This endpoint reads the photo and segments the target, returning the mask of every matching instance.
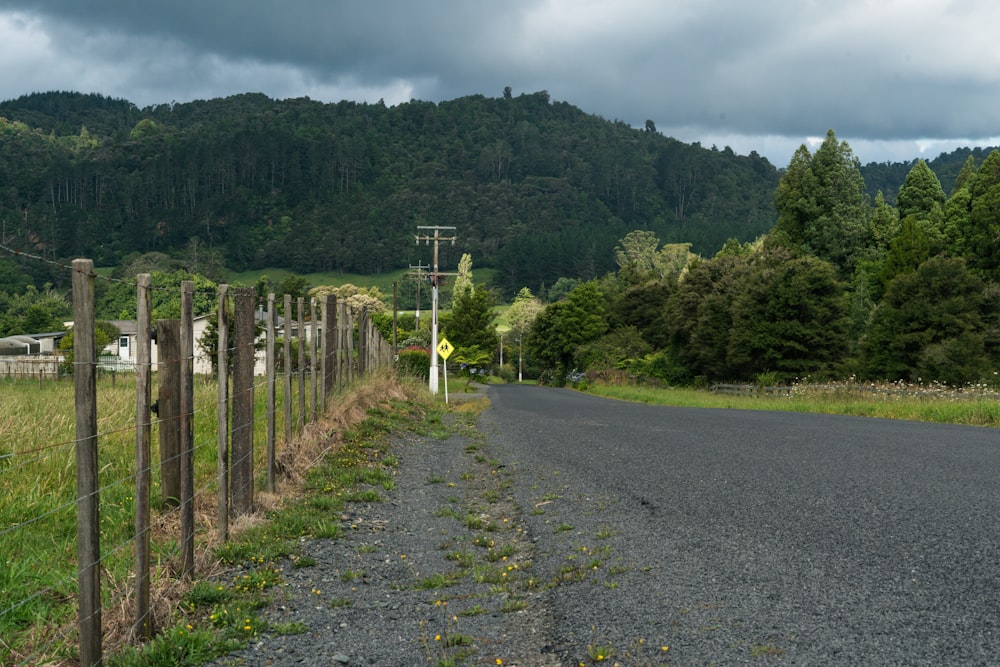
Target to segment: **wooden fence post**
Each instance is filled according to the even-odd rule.
[[[334,348],[336,348],[336,380],[338,389],[342,389],[347,385],[346,380],[347,366],[345,362],[344,356],[346,349],[344,337],[344,326],[347,321],[345,302],[339,300],[336,304],[336,331]]]
[[[298,385],[298,417],[297,421],[298,429],[300,432],[304,429],[306,406],[305,387],[305,347],[307,339],[305,332],[304,307],[304,297],[298,297],[297,302],[297,333],[298,371],[297,375]]]
[[[145,273],[137,275],[136,401],[136,480],[135,503],[135,535],[136,587],[134,633],[139,640],[146,641],[153,637],[153,619],[151,615],[150,564],[151,478],[151,305],[151,274]]]
[[[217,529],[219,541],[224,542],[228,541],[229,481],[229,452],[228,448],[229,430],[229,389],[228,384],[229,376],[228,359],[229,336],[228,307],[228,284],[219,284],[218,291],[217,331],[218,336],[217,365],[218,389],[217,432],[218,520]]]
[[[374,373],[378,368],[378,359],[380,335],[375,326],[374,319],[370,314],[367,329],[367,337],[368,335],[367,350],[368,359],[367,366],[370,373]]]
[[[337,345],[336,343],[338,319],[337,314],[338,301],[334,295],[323,295],[323,410],[325,411],[327,398],[334,390]]]
[[[255,297],[253,288],[235,288],[234,293],[234,317],[233,321],[234,357],[232,380],[232,438],[230,487],[231,491],[231,506],[234,513],[247,514],[251,512],[253,501],[254,395],[254,369]]]
[[[74,325],[73,329],[74,341],[75,426],[76,432],[77,541],[80,653],[81,664],[85,667],[101,664],[102,660],[99,487],[98,478],[97,405],[93,261],[88,259],[77,259],[72,262],[74,272],[72,279]]]
[[[393,311],[392,338],[391,349],[392,353],[393,363],[395,363],[395,358],[398,353],[398,283],[394,281],[393,286]]]
[[[337,309],[338,338],[337,342],[338,352],[339,379],[341,388],[346,387],[351,384],[351,371],[354,365],[353,353],[354,349],[353,341],[348,343],[349,339],[354,337],[354,317],[346,303],[339,303]]]
[[[353,383],[356,378],[356,370],[354,350],[354,319],[352,311],[349,307],[344,307],[344,322],[342,327],[343,337],[343,353],[345,382],[343,386],[348,386]]]
[[[367,331],[368,342],[367,343],[367,352],[368,360],[366,364],[371,374],[378,369],[378,360],[379,342],[377,330],[375,327],[373,316],[369,316]]]
[[[276,317],[275,306],[275,296],[272,292],[267,295],[266,354],[267,394],[267,422],[266,445],[267,467],[267,487],[269,492],[275,492],[275,466],[276,462],[275,449],[275,405],[276,399],[275,340]]]
[[[181,496],[181,425],[180,421],[181,401],[180,367],[181,363],[180,340],[180,321],[175,319],[157,321],[158,364],[158,406],[160,453],[161,489],[162,500],[165,506],[177,506]]]
[[[317,372],[319,365],[317,356],[319,331],[319,320],[317,310],[318,301],[314,298],[311,299],[311,325],[310,348],[310,372],[311,394],[311,422],[317,421],[319,416],[317,398]]]
[[[366,307],[360,311],[358,330],[358,373],[359,377],[363,376],[368,370],[368,337],[369,313]]]
[[[284,373],[283,377],[284,397],[283,403],[285,446],[292,441],[292,381],[291,335],[293,320],[291,306],[291,294],[283,294],[283,343]]]
[[[180,515],[181,537],[181,574],[186,577],[192,577],[195,569],[194,558],[194,428],[193,419],[194,415],[193,366],[194,351],[193,340],[193,281],[181,281],[180,359],[181,409],[180,413],[181,451],[181,511]]]

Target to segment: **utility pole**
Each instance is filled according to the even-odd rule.
[[[454,232],[455,226],[418,226],[417,229],[423,231],[415,236],[417,245],[423,240],[427,246],[432,240],[434,245],[432,271],[430,275],[432,290],[432,315],[429,387],[430,392],[435,395],[438,393],[438,294],[441,277],[446,274],[439,273],[439,243],[443,241],[450,241],[453,246],[456,239]],[[452,236],[442,236],[442,232],[450,231]]]
[[[414,330],[419,333],[420,325],[420,311],[421,303],[420,288],[425,276],[425,269],[432,268],[428,265],[423,265],[418,260],[418,264],[415,268],[412,264],[408,266],[410,270],[409,275],[415,276],[416,286],[416,299],[415,322]]]

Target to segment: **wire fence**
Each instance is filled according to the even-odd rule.
[[[826,395],[831,396],[888,399],[914,399],[959,401],[988,399],[993,400],[1000,398],[1000,393],[994,385],[982,384],[973,384],[957,387],[939,383],[911,383],[900,381],[888,383],[866,382],[851,381],[841,382],[811,383],[798,383],[787,385],[764,385],[744,383],[717,383],[710,386],[709,391],[713,393],[754,397],[789,397]]]
[[[0,357],[0,381],[47,380],[58,379],[60,375],[60,358],[56,356],[42,356]]]
[[[0,665],[76,663],[87,666],[101,664],[106,652],[150,638],[167,612],[158,610],[150,588],[153,573],[181,582],[196,574],[196,548],[227,541],[230,519],[253,512],[255,491],[274,490],[279,450],[324,412],[328,399],[368,373],[392,366],[393,352],[364,311],[355,315],[335,296],[294,304],[286,294],[281,305],[269,294],[262,327],[257,319],[257,299],[250,288],[218,287],[216,370],[210,375],[194,376],[194,333],[190,308],[193,284],[180,285],[181,320],[149,320],[150,275],[136,276],[138,351],[135,363],[122,364],[99,358],[94,348],[94,272],[90,259],[73,262],[74,344],[70,382],[3,382],[0,409],[0,549],[5,563],[0,573]],[[39,365],[16,377],[35,380],[48,366]],[[154,373],[150,353],[155,344],[159,360]],[[262,355],[266,369],[262,376],[254,372]]]

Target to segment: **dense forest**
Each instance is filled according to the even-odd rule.
[[[100,266],[115,266],[134,253],[182,253],[193,240],[234,271],[279,266],[300,272],[333,271],[372,274],[406,266],[416,258],[412,239],[418,224],[456,225],[461,244],[444,261],[453,266],[460,252],[472,254],[478,266],[498,268],[498,286],[511,294],[524,285],[536,289],[563,276],[592,278],[614,268],[612,247],[631,229],[650,229],[666,241],[691,242],[696,252],[715,253],[729,237],[748,241],[766,232],[775,222],[772,198],[779,171],[764,158],[682,143],[658,133],[650,121],[643,130],[588,114],[567,103],[551,101],[546,92],[514,95],[508,90],[499,98],[473,96],[440,103],[414,101],[396,106],[347,102],[326,104],[304,99],[275,100],[256,94],[139,109],[125,100],[73,93],[34,94],[0,104],[0,212],[5,244],[56,258],[89,256]]]

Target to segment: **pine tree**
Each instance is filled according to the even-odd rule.
[[[938,178],[924,160],[919,160],[908,173],[904,182],[900,188],[897,198],[897,208],[901,219],[912,214],[924,219],[939,215],[944,206],[946,199],[944,191]]]
[[[776,191],[775,204],[778,210],[778,220],[772,232],[774,243],[804,250],[837,266],[843,276],[849,276],[864,250],[871,242],[868,225],[870,212],[859,162],[846,142],[838,142],[833,130],[829,130],[824,141],[812,157],[804,144],[795,154]]]

